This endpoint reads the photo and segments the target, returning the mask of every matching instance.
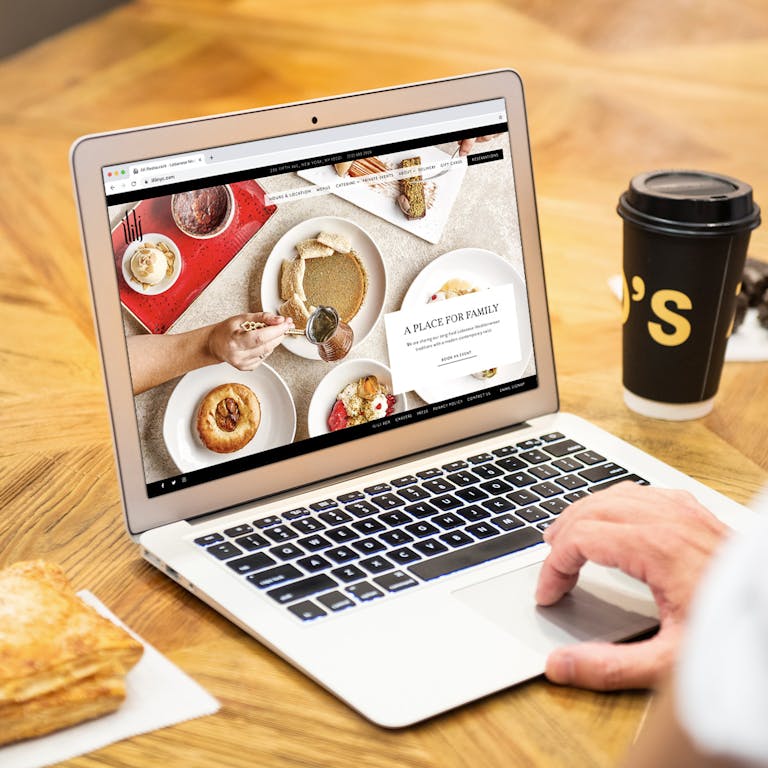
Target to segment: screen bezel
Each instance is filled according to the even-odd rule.
[[[489,72],[249,111],[83,137],[73,144],[70,158],[80,219],[83,248],[88,269],[125,517],[129,532],[134,535],[156,527],[269,497],[275,494],[518,423],[558,409],[558,399],[523,90],[520,76],[511,69]],[[103,166],[219,146],[441,108],[496,98],[505,98],[528,296],[539,299],[530,304],[533,345],[539,387],[535,389],[355,440],[152,498],[147,495],[118,290],[115,278],[110,229],[102,177]]]

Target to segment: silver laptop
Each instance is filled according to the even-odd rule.
[[[552,609],[537,609],[533,595],[539,567],[547,552],[541,533],[573,500],[624,479],[688,489],[733,525],[743,512],[738,505],[576,416],[559,412],[522,85],[514,71],[494,72],[81,138],[72,149],[71,160],[108,395],[126,524],[146,559],[367,718],[388,728],[410,724],[541,674],[553,647],[589,638],[626,639],[651,629],[657,621],[648,590],[613,571],[587,566],[577,589]],[[294,330],[263,360],[236,366],[211,353],[212,328],[236,346],[247,346],[262,333],[263,312],[292,318]]]

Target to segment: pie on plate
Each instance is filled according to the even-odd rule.
[[[258,399],[251,389],[244,384],[228,383],[216,387],[206,394],[199,407],[196,421],[197,431],[202,442],[208,449],[217,453],[231,453],[242,448],[253,439],[261,421],[261,407]]]

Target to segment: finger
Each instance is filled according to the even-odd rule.
[[[572,645],[557,649],[550,654],[547,660],[545,673],[550,682],[597,690],[610,690],[654,687],[668,674],[673,665],[681,635],[679,625],[664,626],[652,639],[632,643],[614,644],[606,642],[589,642]]]
[[[587,560],[609,567],[616,567],[636,578],[642,578],[642,557],[651,555],[653,546],[648,546],[645,525],[630,525],[604,521],[586,519],[552,542],[552,547],[542,566],[536,590],[536,602],[541,605],[551,605],[572,589],[577,582],[580,570]]]
[[[254,331],[244,332],[247,334],[243,342],[243,346],[247,346],[248,352],[255,355],[264,354],[268,354],[276,344],[280,342],[290,327],[288,323],[284,322],[276,325],[267,325]]]
[[[244,316],[245,318],[270,325],[279,325],[283,323],[288,323],[293,324],[292,318],[287,318],[279,314],[268,312],[258,312],[256,313],[249,313]]]

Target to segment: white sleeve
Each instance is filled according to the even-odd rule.
[[[702,751],[768,765],[768,516],[760,515],[749,528],[734,535],[718,555],[702,581],[693,604],[687,632],[678,661],[677,688],[678,716],[683,727]]]

